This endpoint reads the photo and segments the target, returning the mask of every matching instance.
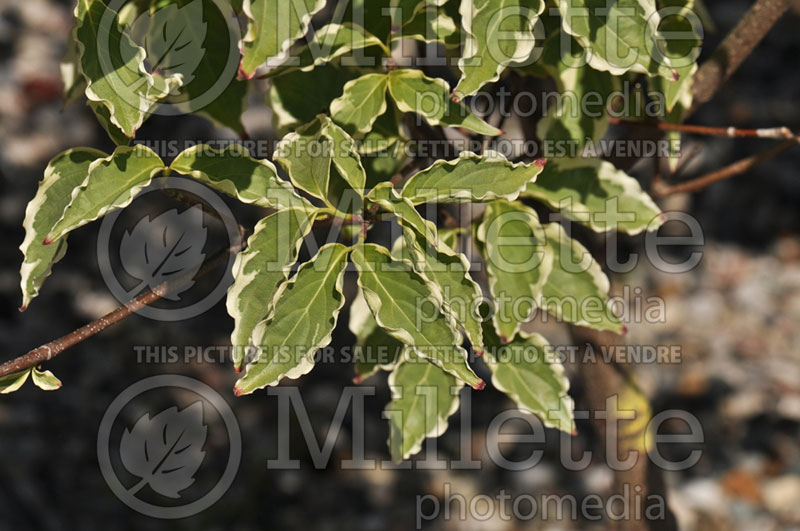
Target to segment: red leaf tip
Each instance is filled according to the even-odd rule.
[[[626,325],[623,325],[622,327],[621,334],[622,336],[626,336],[628,333],[628,329]]]
[[[362,383],[363,381],[363,375],[359,374],[356,374],[353,378],[352,380],[354,384],[358,385]]]
[[[27,305],[22,304],[19,308],[18,307],[19,312],[23,312],[27,310]]]
[[[681,77],[679,73],[677,71],[673,71],[672,76],[672,81],[675,82],[679,81]]]
[[[243,392],[242,390],[235,386],[234,385],[234,390],[233,388],[234,394],[237,398],[238,397],[242,396]]]
[[[475,353],[478,357],[480,357],[484,355],[484,350],[480,349],[474,349]]]
[[[536,159],[534,162],[535,165],[541,168],[545,168],[545,167],[547,163],[547,159],[543,158],[538,158],[540,159]]]
[[[486,384],[483,380],[479,380],[481,381],[472,388],[479,391],[484,389],[486,385]]]
[[[49,245],[53,243],[53,241],[50,237],[49,235],[45,237],[42,243],[44,244],[42,245]]]

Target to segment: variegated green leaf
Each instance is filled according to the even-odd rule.
[[[54,391],[60,389],[62,385],[61,381],[49,370],[39,370],[34,368],[31,373],[33,383],[42,390],[47,391]]]
[[[545,169],[535,182],[528,184],[522,195],[542,201],[554,210],[558,210],[567,218],[585,225],[597,232],[618,231],[633,235],[643,232],[656,230],[662,225],[661,210],[641,188],[638,182],[608,162],[597,159],[576,158],[550,159]]]
[[[352,189],[360,196],[365,185],[366,175],[352,138],[326,116],[320,115],[313,121],[294,132],[287,134],[277,146],[274,157],[286,170],[295,186],[322,200],[333,209],[344,208],[347,191]]]
[[[350,306],[349,325],[350,330],[356,337],[357,341],[354,352],[355,370],[354,382],[359,383],[381,370],[392,370],[397,363],[403,351],[407,348],[378,325],[361,291],[359,291]]]
[[[376,47],[388,56],[390,52],[383,42],[360,27],[350,24],[328,24],[315,33],[314,38],[296,54],[289,57],[281,64],[268,72],[267,77],[281,76],[291,71],[309,71],[319,66],[350,55],[356,50],[362,50]],[[365,57],[366,64],[357,64],[364,67],[376,66],[371,57]],[[356,66],[359,58],[352,55],[349,66]]]
[[[529,412],[539,417],[546,426],[562,430],[568,433],[575,433],[574,414],[574,402],[568,394],[569,382],[564,373],[564,368],[546,339],[540,335],[521,332],[510,343],[503,345],[498,341],[494,341],[487,348],[485,359],[492,373],[492,385],[504,393],[517,405],[520,410]],[[487,336],[494,333],[491,329],[487,329]]]
[[[345,180],[350,188],[358,192],[359,196],[363,196],[364,189],[366,184],[366,173],[364,168],[354,140],[341,127],[329,120],[325,123],[324,133],[332,140],[333,154],[332,163],[339,176]]]
[[[240,369],[255,326],[269,315],[273,305],[273,300],[279,287],[288,277],[292,266],[295,262],[304,238],[310,232],[315,215],[303,209],[284,209],[262,219],[256,226],[253,233],[248,239],[246,249],[238,254],[233,267],[234,281],[228,291],[227,300],[228,313],[234,318],[235,324],[230,343],[234,346],[233,359],[235,371]]]
[[[545,5],[544,0],[461,0],[460,10],[461,22],[467,40],[459,64],[462,75],[454,94],[456,98],[461,99],[477,92],[486,83],[497,81],[501,73],[509,64],[522,62],[530,56],[534,48],[535,42],[533,31],[539,14],[543,12]]]
[[[652,90],[659,91],[663,94],[666,108],[664,112],[669,113],[678,105],[688,109],[692,103],[692,96],[691,89],[698,66],[696,61],[702,47],[702,25],[695,12],[697,8],[695,0],[659,0],[659,6],[665,14],[658,29],[667,35],[679,35],[683,37],[665,39],[665,54],[670,58],[671,64],[680,77],[677,81],[672,81],[661,78],[654,79]],[[692,34],[694,38],[684,38]]]
[[[425,439],[429,437],[438,437],[446,431],[449,419],[459,408],[459,390],[463,385],[454,377],[428,361],[411,354],[392,371],[389,377],[389,385],[392,391],[392,401],[385,407],[385,416],[389,419],[390,427],[389,446],[393,462],[399,462],[419,452]]]
[[[90,163],[88,175],[82,183],[72,191],[70,201],[60,218],[50,230],[44,243],[49,244],[58,240],[68,233],[115,210],[121,209],[128,205],[141,190],[149,185],[153,177],[164,170],[164,162],[149,148],[142,145],[119,147],[109,156]]]
[[[467,363],[467,353],[460,345],[461,339],[453,321],[441,311],[442,304],[441,295],[429,282],[414,271],[410,263],[393,259],[385,248],[372,244],[364,244],[357,246],[352,255],[352,259],[359,273],[359,285],[379,325],[394,337],[410,347],[418,354],[475,388],[482,389],[485,383],[476,376]]]
[[[313,121],[317,115],[328,111],[331,101],[343,94],[344,84],[361,76],[360,72],[354,69],[342,68],[333,64],[324,64],[308,72],[294,71],[272,79],[266,100],[273,113],[272,121],[273,127],[278,135],[284,135],[302,125]]]
[[[469,275],[470,264],[465,255],[456,252],[442,240],[423,239],[419,233],[404,227],[404,241],[416,270],[432,281],[441,291],[443,302],[443,309],[450,314],[463,329],[475,352],[482,352],[484,348],[481,317],[477,311],[483,297],[480,287]]]
[[[22,386],[27,380],[31,372],[31,369],[24,369],[26,370],[0,377],[0,394],[9,394],[16,391],[22,387]]]
[[[387,108],[386,100],[387,78],[386,74],[368,74],[345,84],[343,94],[331,102],[330,106],[331,118],[351,134],[361,136],[369,132],[379,116],[386,112]]]
[[[427,9],[420,9],[401,27],[400,31],[392,36],[392,41],[407,38],[426,43],[437,43],[449,47],[454,47],[460,45],[460,36],[458,26],[452,17],[443,10],[432,7]],[[425,6],[424,1],[420,5]]]
[[[247,78],[252,77],[257,67],[267,61],[280,56],[287,51],[293,42],[305,34],[313,15],[325,7],[326,2],[322,0],[303,0],[290,2],[279,0],[244,0],[242,9],[248,18],[247,32],[241,42],[242,59],[240,69]]]
[[[580,243],[568,237],[562,226],[554,222],[544,227],[548,245],[553,251],[554,256],[552,269],[542,290],[542,307],[562,321],[603,331],[625,333],[625,327],[617,316],[612,311],[609,298],[610,283],[600,266]]]
[[[25,230],[25,238],[20,247],[24,257],[20,272],[21,279],[22,301],[21,309],[24,310],[37,295],[44,280],[50,275],[52,266],[66,254],[67,242],[65,237],[51,245],[44,245],[43,241],[55,224],[61,217],[71,198],[72,191],[83,183],[89,173],[89,167],[95,160],[108,156],[103,152],[89,148],[74,148],[66,151],[56,156],[49,162],[36,194],[27,207],[23,226]]]
[[[249,84],[237,79],[239,25],[231,8],[218,0],[194,0],[177,10],[172,6],[185,4],[182,0],[172,0],[166,8],[172,10],[173,31],[169,42],[173,44],[177,40],[191,43],[194,49],[201,49],[202,53],[189,54],[184,47],[180,49],[184,57],[174,60],[171,70],[183,78],[183,84],[179,90],[173,90],[168,100],[183,112],[202,114],[221,126],[229,127],[241,136],[247,135],[241,120]],[[186,10],[194,14],[190,17]],[[147,58],[156,61],[160,58]],[[166,60],[171,59],[168,53]]]
[[[403,223],[408,225],[431,241],[437,241],[436,226],[430,221],[425,219],[416,209],[413,204],[409,199],[401,197],[394,188],[391,182],[385,182],[379,184],[371,190],[367,197],[368,201],[379,206],[384,211],[394,215],[400,219]]]
[[[606,72],[598,71],[583,64],[573,54],[573,50],[578,49],[577,41],[566,35],[568,44],[563,44],[561,32],[556,32],[546,39],[540,63],[554,81],[559,95],[558,99],[548,104],[545,116],[537,123],[537,136],[544,141],[549,141],[557,145],[570,145],[577,155],[586,142],[598,142],[605,134],[608,128],[608,118],[606,106],[613,92],[619,89],[619,79]]]
[[[312,260],[301,267],[293,278],[281,285],[275,297],[271,316],[257,325],[253,333],[254,343],[260,348],[256,359],[247,366],[246,373],[236,384],[235,391],[237,395],[248,394],[263,387],[276,385],[284,378],[296,379],[313,369],[315,352],[329,343],[341,309],[345,301],[342,291],[343,280],[350,248],[337,243],[323,246]]]
[[[289,183],[279,178],[273,164],[268,160],[252,158],[247,148],[238,144],[231,144],[220,151],[205,144],[199,144],[184,151],[175,158],[169,169],[182,174],[191,176],[215,189],[238,199],[243,202],[270,208],[290,208],[313,209],[309,202],[297,195]]]
[[[465,105],[452,101],[450,95],[450,87],[444,79],[427,77],[421,70],[399,69],[389,73],[389,91],[399,110],[405,113],[412,112],[424,117],[430,125],[442,125],[454,127],[460,127],[482,135],[495,136],[499,135],[503,132],[488,124],[470,112]]]
[[[513,164],[500,154],[492,152],[480,155],[465,151],[456,159],[449,161],[439,160],[429,167],[413,175],[406,183],[400,195],[409,199],[415,204],[430,202],[444,203],[453,202],[482,202],[502,198],[510,200],[516,199],[528,183],[533,182],[542,171],[544,164],[542,160],[529,164],[519,163]]]
[[[553,251],[547,243],[546,236],[535,211],[519,203],[496,201],[486,205],[485,215],[476,232],[476,238],[482,249],[489,279],[489,286],[494,305],[493,323],[501,342],[507,342],[513,339],[519,330],[522,322],[526,321],[539,305],[543,288],[553,267]]]
[[[607,71],[614,75],[620,75],[630,72],[659,75],[668,79],[677,79],[678,75],[672,66],[668,57],[664,57],[657,45],[661,39],[658,29],[660,18],[656,9],[655,0],[619,0],[611,4],[595,0],[557,0],[562,20],[562,27],[565,32],[573,36],[588,53],[587,58],[589,66],[601,71]]]
[[[146,54],[145,50],[135,44],[120,28],[117,13],[107,7],[102,0],[80,0],[75,12],[77,20],[75,31],[75,38],[79,46],[80,69],[87,84],[85,90],[87,98],[106,107],[111,123],[117,127],[131,139],[143,122],[150,106],[148,94],[153,83],[152,76],[145,70],[144,59]]]

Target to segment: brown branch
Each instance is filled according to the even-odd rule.
[[[747,58],[780,18],[790,8],[790,0],[757,0],[742,18],[738,25],[730,32],[708,60],[703,63],[696,74],[692,89],[694,104],[687,114],[687,117],[703,104],[711,100],[718,91]]]
[[[657,129],[661,131],[676,131],[684,133],[711,136],[721,136],[733,138],[760,138],[783,139],[794,139],[798,137],[787,127],[764,128],[758,129],[742,129],[731,127],[712,127],[696,125],[682,124],[673,124],[660,122],[628,120],[610,117],[608,122],[613,125],[619,125]]]
[[[189,275],[184,275],[174,280],[165,282],[131,300],[127,303],[96,320],[64,336],[32,350],[25,354],[0,365],[0,377],[27,369],[49,360],[66,350],[84,341],[134,313],[143,307],[153,303],[182,285],[189,280]],[[199,278],[215,268],[221,259],[239,251],[243,245],[243,236],[234,246],[217,251],[193,278]]]
[[[655,181],[652,190],[653,194],[660,197],[678,193],[686,193],[699,191],[712,184],[744,173],[764,161],[769,159],[798,144],[797,139],[791,139],[783,142],[769,149],[755,155],[743,159],[721,169],[683,183],[672,185],[668,185],[659,180]]]

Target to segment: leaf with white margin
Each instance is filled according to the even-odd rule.
[[[360,196],[363,196],[363,192],[366,184],[366,172],[363,166],[354,140],[348,133],[328,118],[323,131],[331,140],[333,148],[333,155],[332,162],[339,176],[345,180],[353,190],[357,191]]]
[[[657,230],[662,225],[662,212],[637,181],[607,161],[585,158],[560,158],[549,160],[547,166],[535,183],[529,183],[522,195],[542,201],[551,208],[559,211],[567,218],[587,226],[597,232],[619,231],[631,235]]]
[[[343,94],[331,102],[330,107],[331,118],[351,134],[362,136],[370,131],[377,118],[386,112],[387,105],[385,96],[388,82],[387,75],[380,73],[362,76],[345,84]]]
[[[587,141],[598,143],[608,130],[609,123],[606,106],[613,92],[619,90],[620,84],[619,79],[606,72],[599,71],[582,64],[579,58],[572,53],[578,46],[577,41],[556,31],[546,39],[540,64],[554,81],[558,92],[563,97],[547,107],[545,115],[537,124],[537,136],[542,140],[552,142],[556,145],[560,142],[566,142],[578,149],[582,148]],[[590,94],[599,104],[590,105],[588,100]],[[566,37],[568,44],[563,44],[562,37]]]
[[[411,200],[415,205],[430,202],[442,203],[463,202],[483,202],[501,199],[515,200],[529,182],[534,182],[543,169],[544,161],[538,161],[529,164],[521,163],[512,163],[499,153],[489,151],[483,155],[463,151],[458,158],[449,161],[441,160],[411,176],[402,189],[401,195]]]
[[[153,83],[152,77],[145,68],[144,61],[146,53],[144,49],[136,45],[119,27],[117,13],[110,9],[100,0],[79,0],[75,11],[77,22],[74,34],[79,46],[80,69],[87,83],[85,90],[87,98],[106,107],[112,124],[120,128],[125,135],[132,139],[145,118],[149,107],[148,94]]]
[[[70,35],[66,52],[60,63],[60,69],[62,81],[64,88],[64,104],[67,105],[82,95],[85,90],[86,82],[81,72],[80,67],[79,46],[73,35]]]
[[[363,193],[366,180],[366,173],[363,167],[353,139],[325,115],[319,115],[313,121],[297,130],[286,135],[276,147],[274,158],[287,172],[293,184],[297,187],[322,200],[329,206],[335,209],[342,205],[343,197],[348,189],[355,190],[359,196]]]
[[[118,147],[110,156],[96,160],[90,164],[88,175],[82,183],[72,191],[70,200],[61,217],[51,229],[44,242],[48,245],[72,231],[113,211],[126,207],[140,191],[149,185],[153,177],[164,171],[164,164],[155,152],[143,145],[138,144],[130,147],[126,146]]]
[[[479,303],[483,298],[481,288],[470,276],[470,263],[465,255],[457,252],[440,239],[434,248],[431,240],[424,240],[413,230],[403,226],[406,250],[410,252],[412,262],[417,270],[441,289],[444,310],[448,312],[463,329],[475,352],[483,352],[484,346],[481,317],[477,312]]]
[[[31,374],[33,383],[42,390],[47,391],[54,391],[60,389],[63,383],[49,370],[40,371],[34,367]]]
[[[438,43],[450,48],[460,45],[460,37],[458,25],[449,15],[442,10],[432,8],[418,10],[410,20],[403,25],[400,32],[392,35],[392,42],[404,38],[413,39],[425,43]]]
[[[333,147],[331,139],[323,133],[328,120],[326,116],[320,115],[311,122],[283,137],[276,147],[273,157],[286,171],[294,186],[328,203],[329,199],[330,170]]]
[[[355,298],[350,306],[348,323],[350,331],[356,336],[357,342],[354,350],[355,372],[354,383],[360,383],[365,379],[381,370],[391,371],[397,363],[403,351],[407,348],[378,325],[361,291],[358,291]]]
[[[23,227],[25,231],[25,238],[20,247],[24,257],[20,272],[21,279],[22,301],[21,310],[25,309],[38,294],[39,290],[46,278],[50,275],[52,266],[63,257],[67,249],[66,237],[51,245],[44,245],[43,241],[50,230],[61,217],[70,200],[72,191],[82,183],[88,175],[90,165],[99,158],[108,157],[104,152],[89,148],[74,148],[61,153],[49,162],[36,194],[27,207]]]
[[[295,262],[304,239],[312,228],[315,215],[303,209],[284,209],[265,217],[256,224],[253,234],[248,239],[246,249],[238,254],[233,266],[234,280],[228,291],[226,304],[228,312],[233,318],[235,323],[231,338],[234,368],[237,372],[241,369],[246,347],[250,345],[251,336],[257,324],[268,316],[272,308],[275,296],[280,285],[287,280],[292,266]]]
[[[419,452],[425,439],[429,437],[437,437],[444,433],[448,426],[448,419],[459,409],[459,389],[464,386],[455,378],[421,357],[411,355],[401,362],[390,374],[388,383],[392,391],[392,400],[386,407],[384,413],[390,424],[389,447],[393,462],[400,462]]]
[[[220,151],[205,144],[199,144],[191,147],[179,154],[171,164],[170,169],[193,178],[219,191],[246,203],[268,208],[293,208],[314,209],[310,203],[295,192],[289,183],[279,178],[274,166],[269,160],[253,158],[247,148],[239,144],[231,144]]]
[[[496,201],[486,205],[484,216],[476,231],[476,237],[486,264],[490,293],[495,304],[492,319],[497,333],[502,343],[512,340],[520,329],[521,322],[527,320],[540,303],[543,288],[553,267],[553,251],[547,243],[546,236],[535,211],[518,202],[511,203]]]
[[[476,389],[482,389],[485,384],[472,370],[467,363],[467,352],[460,346],[461,338],[451,317],[441,313],[442,301],[439,291],[415,271],[409,262],[394,259],[385,248],[372,244],[363,244],[356,247],[351,256],[359,275],[358,283],[376,320],[389,334],[410,347],[419,355]],[[432,304],[434,312],[433,316],[420,314]]]
[[[274,0],[245,0],[242,9],[248,19],[247,32],[240,42],[242,57],[240,69],[244,76],[248,78],[252,77],[257,67],[267,61],[283,55],[290,47],[293,42],[305,34],[313,16],[326,6],[325,0],[300,0],[296,1]]]
[[[508,65],[525,61],[535,49],[534,27],[545,6],[544,0],[461,0],[460,11],[461,23],[466,35],[466,43],[459,64],[462,76],[454,92],[454,96],[459,99],[472,95],[487,83],[497,81],[503,71]]]
[[[151,69],[168,75],[177,74],[181,75],[184,83],[188,85],[194,78],[195,72],[202,61],[206,51],[203,45],[209,25],[203,21],[203,2],[195,0],[185,4],[170,3],[156,10],[150,18],[150,26],[145,40],[147,55],[151,62]]]
[[[284,378],[296,379],[313,370],[316,351],[329,344],[341,309],[346,301],[342,289],[345,270],[350,247],[335,243],[323,246],[312,260],[302,265],[294,277],[282,284],[274,298],[274,306],[270,317],[257,325],[253,333],[253,340],[259,351],[255,360],[247,366],[245,375],[237,381],[235,388],[236,395],[248,394],[263,387],[276,385]]]
[[[622,334],[626,333],[626,328],[617,316],[612,312],[609,296],[610,282],[604,272],[585,247],[575,240],[569,238],[561,225],[552,222],[544,227],[547,242],[554,252],[553,267],[542,290],[542,307],[562,321],[599,330]]]
[[[372,203],[376,204],[383,210],[392,214],[399,218],[404,223],[413,228],[432,242],[436,242],[438,238],[436,226],[430,221],[425,219],[416,209],[409,199],[401,197],[391,182],[384,182],[379,184],[368,193],[367,200]]]
[[[192,71],[188,63],[176,69],[190,74],[179,90],[172,91],[169,101],[184,113],[194,113],[205,116],[221,126],[229,127],[242,137],[246,137],[246,132],[241,120],[249,84],[245,81],[236,79],[239,56],[238,51],[239,24],[232,11],[225,3],[218,0],[192,0],[192,4],[202,4],[201,23],[192,23],[182,26],[186,33],[190,33],[193,45],[204,48],[199,64]],[[170,0],[171,2],[180,4],[183,0]]]
[[[314,38],[296,54],[291,56],[284,62],[268,72],[265,77],[271,78],[295,71],[310,71],[319,66],[328,63],[345,56],[356,50],[378,47],[386,56],[390,55],[390,51],[382,41],[362,28],[351,24],[328,24],[315,33]],[[355,65],[357,57],[353,57],[350,66],[374,66],[374,64]]]
[[[470,112],[465,105],[451,100],[449,84],[443,79],[427,77],[421,70],[401,69],[389,72],[389,91],[399,110],[405,113],[413,112],[425,118],[428,123],[433,126],[440,125],[463,128],[482,135],[495,136],[502,135],[502,131],[490,125]]]
[[[21,388],[27,380],[31,372],[30,368],[25,370],[0,377],[0,394],[9,394],[16,391]]]
[[[610,4],[593,0],[558,0],[558,6],[561,16],[563,30],[574,37],[587,52],[587,62],[593,68],[619,76],[631,72],[662,76],[667,79],[677,80],[679,75],[674,69],[669,58],[663,56],[659,49],[659,42],[663,40],[658,31],[660,20],[655,0],[617,0]]]
[[[575,434],[574,411],[574,402],[568,393],[569,382],[564,373],[564,368],[554,350],[545,338],[538,334],[520,332],[510,343],[503,345],[495,337],[487,350],[485,360],[492,373],[492,385],[505,394],[522,410],[537,415],[546,426]],[[494,332],[487,326],[487,337]]]
[[[361,76],[357,70],[343,68],[331,63],[317,67],[309,72],[295,71],[272,79],[266,97],[267,106],[272,110],[272,125],[277,134],[282,136],[315,119],[317,115],[327,112],[331,101],[343,94],[344,84]]]
[[[691,106],[693,97],[691,91],[698,65],[696,61],[702,47],[703,41],[701,36],[703,32],[702,23],[696,13],[697,7],[694,0],[660,0],[659,5],[665,17],[661,21],[659,30],[665,34],[682,35],[678,38],[665,39],[665,52],[672,62],[672,66],[680,77],[677,82],[657,77],[652,84],[652,90],[663,93],[666,107],[665,112],[670,113],[679,105],[687,109]],[[682,36],[693,35],[693,39],[687,39]],[[697,28],[693,22],[697,22]]]

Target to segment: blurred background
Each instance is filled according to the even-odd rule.
[[[131,317],[46,364],[65,384],[57,393],[44,393],[30,385],[0,400],[0,529],[195,529],[285,529],[354,530],[413,529],[420,495],[444,496],[445,488],[464,497],[531,494],[607,494],[614,476],[600,459],[582,472],[567,472],[559,462],[559,435],[548,432],[542,462],[526,471],[507,471],[493,464],[486,451],[487,426],[512,404],[494,389],[470,393],[472,421],[463,428],[458,414],[438,444],[440,455],[458,457],[466,433],[481,470],[343,469],[341,461],[350,457],[353,420],[348,412],[326,469],[315,469],[298,423],[293,419],[289,436],[292,457],[299,460],[298,470],[270,470],[266,461],[278,456],[278,398],[262,392],[243,398],[233,397],[234,374],[227,363],[142,363],[134,347],[227,345],[232,324],[222,301],[197,318],[171,323]],[[670,506],[682,530],[800,530],[800,276],[800,150],[793,149],[739,177],[712,186],[694,196],[676,195],[661,203],[662,209],[685,211],[699,219],[705,238],[702,262],[691,272],[679,275],[662,273],[643,260],[634,272],[612,279],[618,292],[622,285],[642,288],[644,296],[662,296],[666,307],[665,323],[629,325],[629,344],[680,346],[680,362],[632,367],[655,412],[678,409],[690,412],[703,425],[704,443],[675,449],[675,456],[700,448],[701,460],[687,471],[662,474]],[[4,361],[82,326],[118,306],[99,273],[96,248],[99,224],[88,225],[71,239],[69,252],[26,312],[20,313],[19,271],[24,213],[50,157],[69,147],[84,145],[110,151],[114,148],[82,100],[63,108],[59,66],[72,25],[70,3],[52,0],[0,0],[0,355]],[[191,375],[216,389],[233,408],[242,433],[242,456],[237,478],[221,500],[200,514],[183,520],[156,520],[133,511],[111,492],[97,464],[97,433],[104,413],[116,396],[133,383],[155,374]],[[750,128],[784,125],[800,131],[800,1],[796,3],[713,101],[693,116],[692,123]],[[352,384],[352,365],[326,362],[296,384],[319,441],[323,441],[344,387]],[[701,149],[690,167],[692,174],[710,171],[766,148],[768,140],[687,137],[684,150]],[[138,140],[235,138],[233,131],[217,129],[201,117],[152,117],[141,129]],[[367,381],[376,391],[365,399],[366,456],[388,461],[388,427],[380,412],[390,397],[384,374]],[[425,521],[429,529],[605,529],[608,523],[584,521],[506,521],[496,515],[487,521]],[[703,58],[738,21],[751,3],[739,0],[706,1],[717,31],[707,33]],[[255,84],[243,122],[253,139],[275,139],[263,98],[266,85]],[[580,420],[574,450],[596,447],[599,436],[591,422]],[[585,390],[593,383],[582,379],[568,366],[577,409],[587,409]],[[217,468],[227,460],[224,441],[209,440],[206,459]],[[551,323],[540,331],[555,345],[571,344],[567,329]],[[353,344],[345,310],[333,338],[335,347]],[[260,212],[231,204],[239,222],[249,228],[260,218]],[[642,251],[643,238],[619,238],[626,252]],[[531,449],[503,447],[508,458],[524,459]],[[347,277],[348,298],[354,295],[354,278]],[[524,424],[511,422],[505,429],[524,431]],[[487,380],[486,367],[476,369]]]

